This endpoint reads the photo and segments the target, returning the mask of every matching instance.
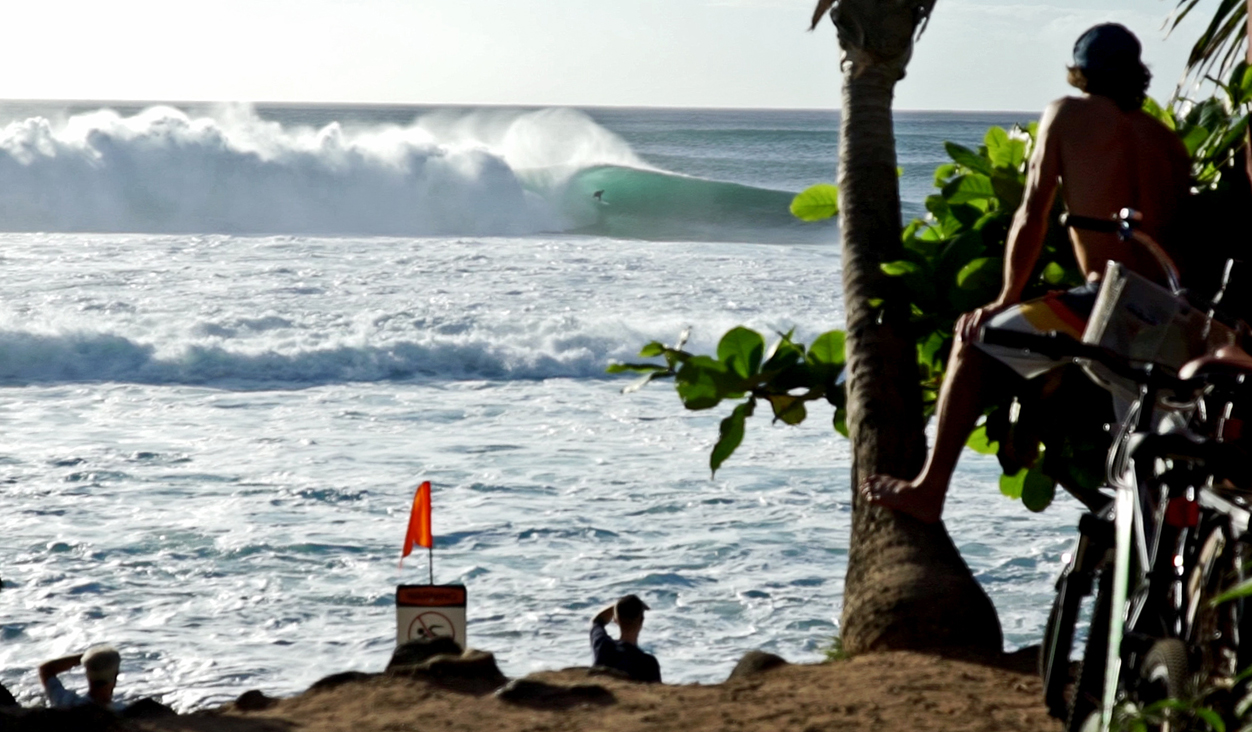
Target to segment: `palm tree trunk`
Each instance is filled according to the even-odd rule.
[[[899,192],[891,109],[894,85],[904,74],[917,21],[930,8],[926,0],[841,0],[832,12],[845,56],[840,149],[840,183],[843,281],[847,323],[848,426],[853,446],[853,516],[841,633],[843,648],[852,654],[883,650],[956,648],[1000,653],[1003,639],[994,607],[965,565],[942,523],[928,524],[860,500],[855,487],[874,472],[910,477],[919,471],[926,450],[914,344],[909,332],[907,303],[900,302],[878,265],[902,256]]]

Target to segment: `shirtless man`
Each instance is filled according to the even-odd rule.
[[[1043,360],[1019,358],[976,342],[982,325],[1010,326],[1027,323],[1079,337],[1094,304],[1098,281],[1110,260],[1152,279],[1162,282],[1164,274],[1154,258],[1138,244],[1122,242],[1115,234],[1072,229],[1070,236],[1077,262],[1088,282],[1084,287],[1023,303],[1021,297],[1039,257],[1058,184],[1063,183],[1064,204],[1071,214],[1108,220],[1125,206],[1142,212],[1141,230],[1169,248],[1171,229],[1189,186],[1189,159],[1176,134],[1140,110],[1151,74],[1140,61],[1140,44],[1130,31],[1118,24],[1101,24],[1090,29],[1077,40],[1068,81],[1086,94],[1054,101],[1044,112],[1028,170],[1025,194],[1007,238],[1002,291],[994,302],[962,316],[956,323],[954,344],[937,405],[937,439],[920,474],[910,481],[883,475],[870,476],[859,489],[874,502],[931,522],[939,521],[950,479],[966,441],[986,405],[985,374],[992,358],[1003,361],[1028,379],[1056,365]]]

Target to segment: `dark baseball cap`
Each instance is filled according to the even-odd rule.
[[[1076,42],[1073,50],[1074,64],[1078,69],[1099,71],[1125,69],[1140,64],[1141,44],[1133,33],[1123,26],[1115,23],[1107,23],[1094,26],[1082,34]]]
[[[649,610],[651,608],[636,595],[630,594],[619,599],[616,604],[616,612],[619,619],[632,619],[642,617],[644,611]]]

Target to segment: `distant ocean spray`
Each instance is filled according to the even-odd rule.
[[[13,121],[0,131],[0,230],[22,231],[430,236],[518,235],[569,232],[651,239],[810,241],[824,229],[795,223],[787,214],[788,192],[667,172],[644,162],[621,137],[574,109],[431,111],[403,124],[344,125],[337,120],[318,127],[265,120],[249,107],[225,106],[196,114],[168,106],[154,106],[128,114],[101,108],[55,122],[41,115]]]

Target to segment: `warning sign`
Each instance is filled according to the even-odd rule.
[[[465,649],[466,608],[467,593],[464,585],[399,585],[396,595],[397,629],[397,644],[421,638],[450,637]]]

